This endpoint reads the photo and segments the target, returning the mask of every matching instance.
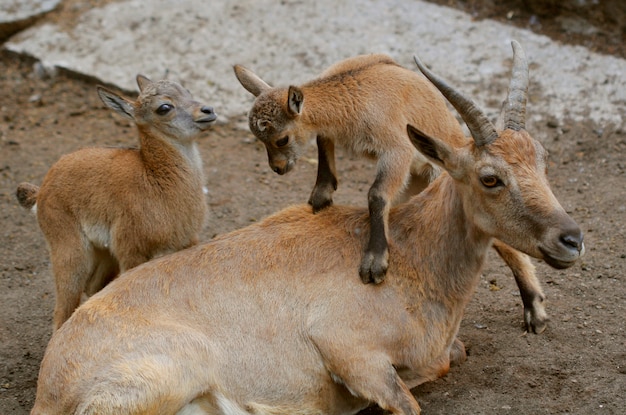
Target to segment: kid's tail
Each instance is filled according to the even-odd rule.
[[[36,200],[39,189],[39,187],[35,185],[28,183],[22,183],[17,186],[16,195],[17,199],[20,205],[26,209],[30,209],[34,210],[36,206]]]

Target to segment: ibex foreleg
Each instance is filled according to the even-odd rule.
[[[546,329],[549,318],[545,310],[544,303],[545,297],[535,273],[534,267],[528,256],[512,248],[499,240],[494,240],[493,247],[511,269],[513,273],[520,292],[524,308],[524,317],[526,328],[529,332],[540,333]]]

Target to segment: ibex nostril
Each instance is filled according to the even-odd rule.
[[[562,235],[560,239],[563,244],[570,247],[577,249],[579,252],[582,248],[583,244],[583,239],[582,234],[574,235],[569,234],[565,235]]]
[[[200,111],[206,114],[213,114],[214,112],[214,111],[213,107],[207,106],[203,106]]]

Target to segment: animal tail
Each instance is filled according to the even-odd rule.
[[[30,209],[34,210],[36,207],[36,203],[37,195],[39,191],[39,187],[35,185],[28,183],[22,183],[17,186],[16,195],[17,199],[20,205],[26,209]]]

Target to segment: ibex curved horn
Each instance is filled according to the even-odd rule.
[[[529,81],[529,72],[528,65],[525,54],[521,46],[517,41],[513,40],[511,43],[514,55],[512,72],[508,95],[503,107],[504,117],[504,128],[519,131],[525,128],[525,114]]]
[[[495,127],[473,101],[452,88],[447,83],[424,66],[416,55],[414,58],[417,65],[420,70],[440,91],[459,113],[467,125],[476,144],[479,147],[493,142],[498,136]]]

